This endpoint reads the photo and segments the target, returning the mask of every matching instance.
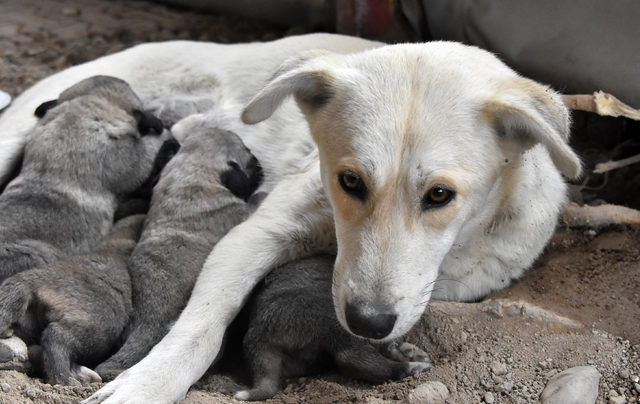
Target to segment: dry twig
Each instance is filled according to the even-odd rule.
[[[562,216],[562,220],[568,227],[579,227],[600,228],[612,225],[629,225],[640,224],[640,211],[622,206],[617,205],[607,204],[596,206],[589,206],[587,205],[581,206],[575,203],[571,203],[566,206]]]
[[[608,116],[617,117],[621,116],[635,120],[640,120],[640,110],[631,107],[610,94],[599,91],[592,94],[563,95],[563,102],[571,109],[595,113],[604,116]]]
[[[634,156],[620,160],[614,161],[608,161],[604,163],[600,163],[596,164],[595,169],[594,167],[593,173],[600,174],[605,173],[612,170],[623,167],[640,162],[640,154]]]

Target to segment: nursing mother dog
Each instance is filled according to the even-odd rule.
[[[473,300],[509,284],[531,265],[553,233],[559,212],[567,196],[562,174],[572,179],[580,174],[580,160],[568,146],[569,114],[557,94],[545,86],[520,77],[491,54],[479,49],[449,42],[384,46],[379,43],[337,35],[318,34],[285,38],[274,42],[231,45],[190,42],[171,42],[141,45],[67,70],[47,78],[17,98],[0,120],[2,175],[19,155],[23,133],[35,123],[31,113],[35,107],[72,83],[89,75],[108,74],[127,80],[149,108],[161,116],[177,106],[184,113],[210,111],[221,128],[237,132],[262,164],[266,178],[262,190],[271,192],[257,211],[220,241],[206,260],[189,302],[169,333],[145,358],[87,399],[87,403],[173,403],[183,398],[190,386],[202,376],[218,353],[225,330],[258,280],[274,266],[315,252],[337,250],[333,290],[335,311],[342,326],[361,337],[386,341],[402,336],[418,321],[430,299]]]

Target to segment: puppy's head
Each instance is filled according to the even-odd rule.
[[[518,76],[490,53],[455,43],[437,43],[388,46],[358,54],[342,55],[314,52],[289,61],[243,111],[243,120],[250,124],[268,118],[289,95],[293,95],[308,121],[313,139],[318,145],[323,183],[334,209],[338,246],[333,292],[337,315],[343,326],[358,335],[375,339],[392,339],[404,334],[420,317],[429,300],[443,259],[464,236],[465,226],[491,203],[498,179],[506,164],[518,160],[525,151],[539,144],[546,148],[556,168],[571,179],[580,173],[580,161],[568,146],[569,116],[557,94],[536,83]]]
[[[136,189],[148,178],[153,168],[154,159],[162,143],[159,135],[164,129],[161,121],[142,108],[142,103],[126,82],[110,76],[96,76],[84,80],[62,92],[57,100],[45,102],[36,109],[35,114],[41,119],[35,129],[28,135],[24,158],[24,167],[40,172],[81,182],[88,187],[99,184],[120,196],[124,196]]]
[[[216,119],[204,114],[194,114],[176,123],[172,128],[172,132],[181,143],[181,153],[187,155],[192,162],[200,161],[202,166],[207,168],[207,175],[214,175],[218,177],[219,182],[240,199],[247,201],[262,182],[262,169],[258,160],[244,144],[237,134],[220,128]]]

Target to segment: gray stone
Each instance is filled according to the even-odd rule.
[[[496,391],[498,392],[507,393],[511,392],[513,389],[514,385],[513,383],[509,381],[506,381],[496,387]]]
[[[598,386],[601,375],[594,366],[580,366],[571,368],[559,373],[549,380],[540,397],[541,404],[591,404],[595,403],[598,393]]]
[[[486,404],[493,404],[495,401],[495,399],[492,393],[490,392],[485,392],[483,399]]]
[[[618,395],[620,396],[610,397],[609,399],[609,403],[612,404],[626,404],[627,401],[624,395]]]
[[[17,337],[13,336],[9,338],[0,339],[0,362],[8,362],[13,360],[24,361],[28,360],[28,352],[26,344],[20,339]]]
[[[446,399],[449,397],[449,392],[446,386],[442,383],[438,381],[429,381],[418,386],[409,393],[406,400],[406,404],[445,404]]]
[[[507,368],[505,364],[497,361],[493,361],[490,365],[490,368],[493,374],[500,376],[505,375],[507,372]]]
[[[13,352],[8,346],[1,343],[0,344],[0,362],[8,362],[12,360],[13,360]]]
[[[9,393],[11,390],[10,385],[6,383],[0,383],[0,390],[5,393]]]

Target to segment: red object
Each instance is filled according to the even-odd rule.
[[[387,31],[391,23],[395,8],[395,0],[337,0],[336,4],[337,20],[336,27],[338,33],[368,37],[374,37],[382,34]]]

